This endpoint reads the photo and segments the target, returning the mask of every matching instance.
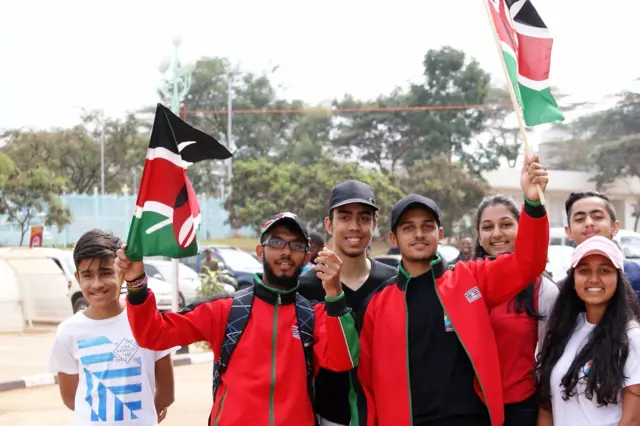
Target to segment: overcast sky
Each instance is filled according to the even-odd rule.
[[[288,0],[186,0],[176,1],[154,0],[91,0],[21,0],[3,2],[0,20],[0,128],[67,126],[76,123],[81,108],[99,108],[114,116],[155,103],[159,76],[157,68],[162,57],[171,53],[171,40],[176,34],[183,38],[183,58],[192,60],[202,56],[224,56],[252,71],[259,71],[278,64],[277,81],[285,86],[284,96],[314,103],[329,100],[349,92],[358,97],[370,98],[421,77],[423,55],[430,49],[448,45],[465,50],[498,78],[502,78],[500,65],[481,0],[354,0],[311,2]],[[551,76],[554,84],[565,92],[596,101],[627,86],[640,75],[640,58],[637,53],[640,32],[636,29],[640,3],[632,0],[589,1],[581,0],[535,0],[535,5],[555,36]]]

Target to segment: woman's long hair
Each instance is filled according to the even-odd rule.
[[[577,394],[577,385],[582,376],[581,370],[586,363],[592,361],[591,369],[586,378],[585,397],[591,400],[595,394],[598,405],[618,404],[619,394],[624,386],[624,365],[629,353],[629,344],[627,335],[628,321],[640,319],[640,310],[637,303],[637,296],[620,271],[617,272],[617,288],[608,303],[603,317],[593,330],[589,340],[576,356],[568,370],[561,380],[562,398],[567,400]],[[576,326],[578,316],[585,311],[585,304],[576,293],[574,286],[574,270],[570,269],[547,322],[547,332],[541,352],[538,356],[536,368],[539,378],[538,390],[541,406],[551,410],[551,396],[550,379],[553,368],[561,357]]]
[[[480,222],[482,214],[487,207],[499,205],[504,205],[518,222],[520,217],[520,211],[512,198],[504,195],[494,195],[483,198],[477,210],[475,219],[476,239],[474,251],[475,258],[485,258],[490,256],[480,244]],[[539,320],[545,318],[536,311],[534,302],[535,286],[536,280],[530,284],[510,301],[509,307],[514,309],[516,313],[521,313],[525,312],[527,316]]]

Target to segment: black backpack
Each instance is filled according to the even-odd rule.
[[[225,373],[232,353],[241,337],[251,313],[254,294],[254,288],[252,286],[235,293],[233,299],[227,322],[219,359],[214,363],[213,380],[213,393],[214,403],[219,385],[221,376]],[[313,378],[313,349],[314,339],[313,335],[315,320],[313,307],[309,301],[300,294],[296,294],[295,305],[298,327],[305,357],[308,391],[313,406],[314,401]]]

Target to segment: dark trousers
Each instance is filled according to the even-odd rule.
[[[521,402],[515,403],[505,404],[504,408],[505,414],[505,421],[502,426],[536,426],[537,422],[538,408],[538,402],[535,394]]]

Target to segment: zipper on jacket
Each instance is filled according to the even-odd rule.
[[[462,340],[460,338],[455,325],[451,320],[451,324],[457,337],[466,353],[474,371],[475,376],[480,386],[482,392],[484,396],[484,404],[489,414],[492,426],[494,424],[491,411],[489,408],[488,403],[483,385],[481,381],[479,380],[476,368],[473,360],[470,354]],[[438,288],[436,284],[436,279],[433,271],[431,271],[434,283],[435,288],[435,292],[446,315],[446,310],[439,293]]]
[[[226,396],[228,391],[228,387],[226,387],[224,392],[221,397],[217,411],[217,412],[214,419],[213,426],[217,426],[220,420]]]
[[[412,277],[407,277],[407,281],[405,285],[405,296],[404,296],[406,316],[405,327],[405,335],[406,357],[406,363],[407,379],[409,398],[408,402],[409,410],[410,426],[413,426],[413,415],[412,404],[411,383],[410,373],[409,338],[409,311],[407,299],[408,291],[408,286],[410,281]]]
[[[270,426],[275,426],[275,409],[274,405],[275,393],[276,365],[276,347],[277,341],[278,319],[278,310],[281,303],[281,295],[278,291],[276,303],[274,309],[273,329],[272,334],[272,348],[271,371],[271,388],[270,392],[269,415],[269,422]]]

